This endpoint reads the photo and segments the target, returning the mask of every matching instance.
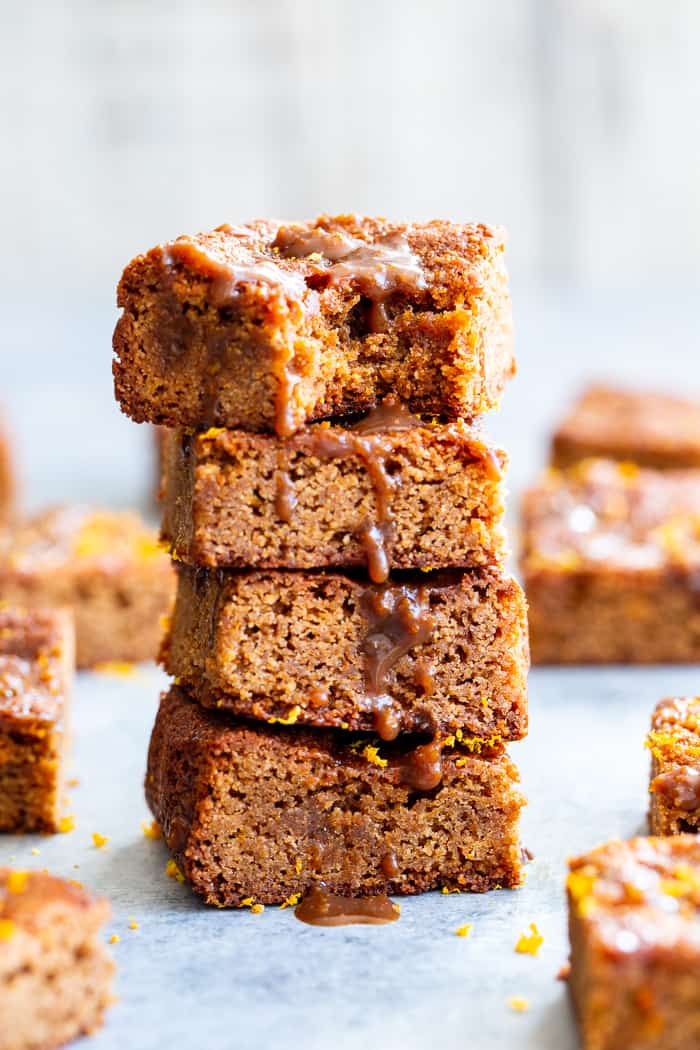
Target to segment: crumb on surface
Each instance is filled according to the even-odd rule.
[[[468,937],[470,933],[473,928],[473,924],[467,923],[457,928],[455,931],[456,936],[464,938]]]
[[[31,852],[32,855],[38,855],[40,854],[40,850],[36,847],[32,847]]]
[[[76,824],[75,817],[72,813],[61,818],[58,823],[58,831],[61,833],[68,833],[74,831]]]
[[[134,663],[126,661],[112,660],[114,661],[103,661],[98,663],[93,666],[93,671],[98,674],[110,675],[121,677],[128,677],[135,674],[136,668]]]
[[[520,996],[511,996],[508,1000],[508,1005],[511,1010],[519,1013],[527,1011],[531,1005],[527,998]]]
[[[117,944],[120,940],[120,936],[115,933],[110,936],[109,941],[108,943],[113,944]]]
[[[185,877],[174,859],[170,858],[166,863],[165,868],[165,872],[167,876],[181,883],[184,883]]]
[[[162,838],[162,833],[159,826],[155,820],[149,822],[144,820],[141,824],[141,829],[145,837],[152,840],[157,840]]]
[[[93,832],[92,837],[92,841],[94,845],[97,849],[101,849],[105,847],[109,841],[109,837],[101,834],[97,832]]]
[[[301,893],[297,892],[292,894],[283,901],[279,906],[280,909],[283,909],[291,907],[295,907],[299,902],[301,898]]]
[[[515,946],[515,952],[522,954],[527,954],[533,956],[537,956],[544,939],[540,933],[535,923],[529,923],[529,932],[523,930]]]

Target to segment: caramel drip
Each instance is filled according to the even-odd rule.
[[[291,522],[297,502],[297,498],[294,483],[289,473],[289,466],[286,446],[282,445],[278,448],[277,459],[277,469],[274,476],[275,494],[274,501],[276,516],[283,522],[287,524]]]
[[[401,778],[403,783],[416,790],[423,791],[428,791],[438,786],[442,779],[442,748],[439,740],[435,740],[419,746],[405,755],[402,760],[401,769]]]
[[[382,739],[392,740],[396,737],[400,728],[400,719],[393,707],[392,700],[386,693],[386,678],[400,658],[413,648],[423,644],[431,638],[434,622],[424,587],[395,586],[369,587],[363,592],[360,603],[368,624],[368,630],[361,647],[365,657],[366,688],[375,718],[375,728]]]
[[[387,879],[396,879],[401,873],[395,850],[391,850],[382,857],[380,862],[380,866],[383,873]]]
[[[394,293],[409,293],[428,288],[421,261],[412,251],[405,236],[399,233],[389,234],[370,244],[341,232],[332,233],[319,228],[313,230],[291,227],[280,227],[273,245],[283,258],[308,258],[314,265],[312,275],[330,285],[348,283],[361,295],[369,299],[371,305],[367,317],[370,332],[380,333],[386,330],[388,322],[385,306],[387,299]]]
[[[218,230],[244,243],[246,262],[222,260],[198,243],[188,238],[181,238],[163,247],[163,257],[167,266],[182,265],[209,280],[208,300],[215,309],[225,309],[233,305],[244,286],[266,286],[271,295],[285,296],[296,303],[302,303],[308,287],[300,274],[281,268],[273,258],[245,243],[247,237],[246,230],[225,225]],[[285,437],[293,433],[297,427],[292,395],[300,379],[292,367],[294,356],[293,344],[284,344],[276,356],[273,367],[277,386],[275,413],[275,429],[280,436]],[[203,400],[203,421],[207,426],[217,422],[217,414],[221,372],[225,369],[229,350],[229,341],[225,333],[211,338],[207,347],[207,377]]]
[[[419,660],[416,664],[414,676],[414,681],[423,690],[423,694],[426,698],[432,696],[435,690],[435,668],[428,660]]]
[[[399,908],[384,894],[362,898],[345,897],[330,893],[322,886],[314,885],[295,909],[295,917],[304,923],[320,926],[334,926],[358,924],[380,925],[397,921],[399,917]]]
[[[376,583],[383,583],[388,578],[390,565],[386,547],[393,534],[394,527],[390,511],[391,494],[400,483],[399,475],[391,475],[386,468],[393,447],[383,438],[386,433],[409,430],[420,425],[420,420],[409,413],[396,396],[390,395],[354,427],[347,429],[316,426],[309,430],[309,452],[320,459],[346,459],[357,455],[363,463],[372,485],[376,506],[376,520],[365,522],[358,533],[366,552],[370,579]],[[289,503],[289,495],[279,505],[285,514]],[[290,520],[277,510],[282,521]]]

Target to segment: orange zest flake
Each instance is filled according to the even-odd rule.
[[[530,932],[523,931],[515,945],[515,952],[522,954],[527,954],[533,956],[537,956],[544,939],[540,933],[535,923],[530,923],[529,928]]]
[[[508,1005],[511,1010],[521,1013],[527,1011],[531,1005],[527,998],[520,996],[511,996],[508,1000]]]
[[[135,665],[131,662],[114,660],[115,661],[104,661],[96,664],[93,668],[94,673],[123,677],[129,677],[134,675],[136,671]]]
[[[40,854],[40,850],[36,847],[32,847],[30,851],[32,855],[38,855]]]
[[[174,859],[170,858],[166,863],[165,868],[165,872],[167,876],[181,883],[184,883],[185,877]]]
[[[283,903],[279,905],[280,910],[283,909],[296,906],[299,902],[301,898],[301,893],[297,892],[290,895]]]
[[[68,833],[74,831],[76,824],[75,817],[72,813],[61,818],[58,823],[58,829],[59,833]]]
[[[5,918],[0,918],[0,942],[9,940],[14,934],[16,929],[16,925],[12,920]]]
[[[465,938],[469,936],[470,933],[473,928],[473,924],[468,923],[458,927],[455,931],[455,935],[459,937]]]
[[[18,894],[23,893],[26,888],[30,872],[19,870],[9,872],[6,882],[6,889],[9,893]]]
[[[296,723],[301,713],[301,707],[298,705],[293,706],[285,717],[272,717],[267,719],[268,724],[292,725]]]
[[[139,929],[139,925],[137,921],[136,921],[134,917],[130,917],[129,927],[128,928],[132,930],[137,930]]]
[[[141,829],[143,834],[147,839],[154,840],[158,840],[162,838],[162,833],[160,827],[154,819],[150,822],[144,820],[141,824]]]
[[[240,907],[248,907],[252,914],[259,914],[263,912],[265,906],[262,904],[256,903],[254,898],[252,896],[243,899],[240,904]]]
[[[461,891],[458,887],[450,888],[446,886],[442,886],[441,893],[444,895],[459,893],[461,893]]]
[[[109,836],[104,836],[97,832],[93,832],[92,837],[92,841],[94,845],[97,849],[101,849],[105,847],[109,840]]]
[[[381,768],[385,768],[389,762],[384,758],[379,754],[379,749],[375,746],[367,744],[360,753],[369,763]]]
[[[108,943],[113,944],[119,943],[120,939],[120,936],[115,933],[110,936]]]
[[[303,868],[303,864],[302,859],[298,858],[295,863],[295,871],[298,875],[302,872]]]

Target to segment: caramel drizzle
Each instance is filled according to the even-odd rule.
[[[323,886],[314,885],[295,909],[295,918],[308,924],[320,926],[334,926],[359,924],[382,925],[397,921],[400,913],[398,907],[384,894],[368,897],[351,898],[330,893]]]
[[[414,647],[422,645],[430,639],[434,626],[434,619],[431,613],[426,588],[403,585],[397,586],[368,587],[361,596],[360,604],[368,624],[368,630],[361,646],[365,659],[366,692],[370,700],[377,733],[384,740],[394,740],[400,731],[401,722],[392,700],[386,693],[386,679],[397,662]]]
[[[388,320],[385,303],[393,293],[410,293],[428,288],[421,261],[412,251],[405,236],[397,232],[389,234],[371,243],[350,236],[340,231],[332,233],[320,228],[309,231],[292,226],[279,228],[273,246],[283,258],[307,258],[314,264],[309,280],[322,281],[328,285],[348,283],[371,303],[367,319],[370,333],[381,333],[387,330]]]
[[[390,566],[387,545],[393,537],[394,527],[390,506],[392,494],[400,483],[400,479],[389,474],[386,464],[393,451],[391,443],[383,440],[382,434],[411,430],[422,424],[394,395],[389,395],[363,419],[349,429],[314,427],[309,433],[311,454],[320,459],[346,459],[357,455],[363,463],[372,485],[376,506],[376,518],[363,523],[358,534],[366,553],[370,579],[376,583],[384,583],[389,575]],[[286,465],[282,463],[277,472],[275,504],[278,516],[284,522],[290,522],[296,500],[289,495],[293,487]]]

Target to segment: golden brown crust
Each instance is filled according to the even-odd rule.
[[[586,388],[553,435],[551,450],[551,463],[558,467],[566,467],[587,458],[599,457],[632,462],[655,469],[700,468],[700,402],[674,396],[596,384]]]
[[[377,523],[381,509],[387,526],[384,547],[390,569],[503,564],[505,539],[502,527],[506,455],[464,424],[422,424],[413,429],[373,433],[358,439],[351,429],[324,423],[313,424],[286,440],[270,435],[215,429],[194,436],[180,429],[167,444],[164,478],[164,513],[162,533],[178,560],[214,567],[305,568],[367,565],[368,555],[362,532],[368,523]],[[388,493],[384,508],[375,473]],[[349,439],[358,442],[358,450],[348,445]]]
[[[396,393],[416,411],[470,419],[498,404],[505,383],[514,372],[510,307],[502,230],[481,225],[438,222],[408,225],[354,216],[324,217],[298,228],[313,238],[342,238],[375,248],[391,238],[400,238],[420,268],[421,281],[412,286],[400,281],[382,304],[385,320],[378,331],[366,322],[367,300],[357,279],[334,280],[332,260],[322,255],[287,258],[274,246],[283,228],[279,223],[256,222],[243,227],[224,227],[162,246],[134,259],[125,270],[118,288],[118,304],[123,310],[114,335],[116,395],[124,411],[137,421],[198,427],[217,426],[255,430],[293,431],[305,421],[369,410],[385,393]],[[221,295],[222,278],[228,293]]]
[[[414,732],[463,730],[482,738],[519,739],[527,727],[526,679],[528,660],[525,599],[519,586],[511,578],[494,573],[460,571],[396,576],[388,588],[368,584],[366,579],[336,572],[314,573],[276,571],[243,573],[193,569],[182,565],[170,635],[163,652],[165,665],[203,704],[228,708],[244,716],[372,730],[390,710],[397,729]],[[391,627],[388,638],[367,610],[374,600],[400,599],[407,587],[408,608],[422,608],[431,620],[430,631],[416,644],[403,646]],[[384,672],[378,689],[372,687],[370,639],[380,647]]]
[[[488,761],[456,748],[443,751],[439,784],[423,792],[404,781],[412,743],[404,738],[390,746],[373,739],[335,732],[247,723],[200,708],[175,686],[162,699],[150,745],[146,790],[147,801],[182,872],[209,904],[240,905],[247,897],[263,903],[280,903],[321,880],[330,892],[345,894],[413,893],[439,886],[478,890],[518,884],[521,878],[517,823],[524,800],[516,788],[517,771],[505,754]],[[391,875],[382,860],[392,856]]]

